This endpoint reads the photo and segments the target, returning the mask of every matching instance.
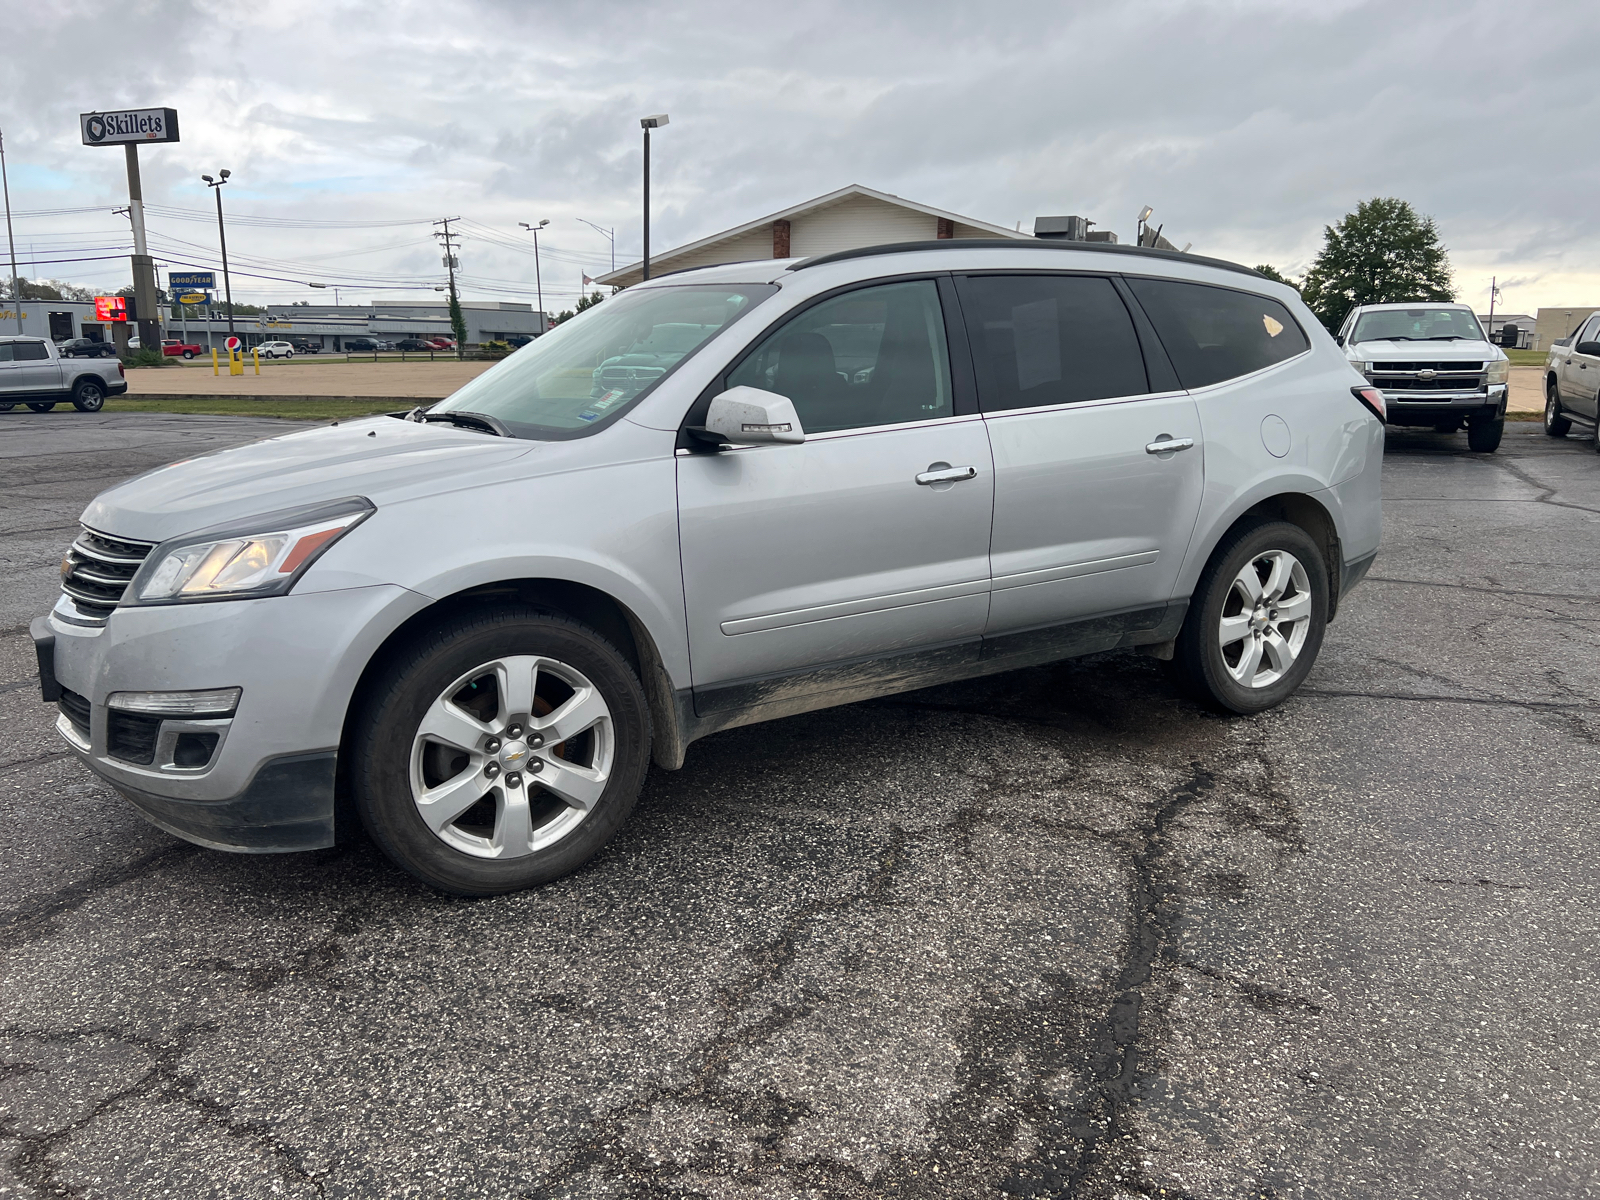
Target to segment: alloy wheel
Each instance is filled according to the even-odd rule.
[[[1312,596],[1306,569],[1294,555],[1284,550],[1269,550],[1246,562],[1233,580],[1223,606],[1218,633],[1224,666],[1235,681],[1247,688],[1265,688],[1275,683],[1290,671],[1304,646],[1311,622]]]
[[[557,844],[582,824],[606,790],[616,752],[615,727],[610,709],[597,687],[574,667],[547,657],[519,654],[486,662],[452,682],[428,707],[413,738],[409,776],[413,801],[427,828],[452,848],[480,858],[506,859],[523,857]]]

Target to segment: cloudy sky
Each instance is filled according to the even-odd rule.
[[[474,298],[533,299],[533,256],[518,221],[551,220],[540,246],[547,308],[569,306],[581,279],[610,265],[608,240],[577,218],[615,229],[619,264],[638,256],[640,115],[666,110],[672,123],[654,139],[654,244],[661,250],[855,182],[1008,227],[1043,214],[1083,214],[1130,240],[1138,208],[1150,203],[1176,245],[1299,275],[1319,247],[1323,229],[1367,196],[1398,195],[1437,220],[1463,299],[1486,309],[1490,275],[1501,278],[1503,310],[1600,303],[1600,156],[1593,151],[1600,105],[1591,4],[1510,0],[1102,3],[799,2],[547,3],[489,0],[237,4],[192,0],[7,2],[3,127],[22,273],[109,288],[129,281],[122,153],[80,145],[78,112],[164,105],[180,111],[181,144],[147,148],[141,157],[153,252],[160,263],[214,265],[215,209],[199,174],[232,168],[226,195],[236,300],[325,300],[306,281],[339,283],[342,301],[429,296],[443,275],[430,221],[461,216],[463,293]]]

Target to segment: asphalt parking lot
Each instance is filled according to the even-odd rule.
[[[485,901],[447,900],[399,875],[367,844],[295,857],[237,857],[197,849],[151,828],[68,757],[35,690],[27,620],[48,608],[78,511],[101,488],[160,463],[285,429],[278,421],[72,412],[0,414],[0,800],[0,1196],[56,1197],[1189,1197],[1571,1197],[1600,1195],[1600,958],[1600,458],[1577,436],[1553,443],[1533,423],[1512,423],[1498,455],[1469,455],[1463,436],[1392,430],[1386,464],[1386,542],[1372,577],[1342,610],[1307,688],[1279,710],[1251,720],[1209,716],[1175,694],[1155,661],[1119,653],[727,732],[695,745],[682,772],[652,774],[631,824],[590,868],[543,890]]]

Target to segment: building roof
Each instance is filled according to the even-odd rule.
[[[688,244],[664,252],[651,254],[652,275],[665,274],[675,269],[675,261],[703,252],[725,242],[731,242],[780,220],[790,220],[826,209],[855,198],[867,198],[935,218],[943,219],[1002,238],[1033,241],[1031,234],[1005,228],[855,184],[837,190]],[[642,262],[637,261],[596,278],[595,283],[606,285],[634,283],[641,272]]]

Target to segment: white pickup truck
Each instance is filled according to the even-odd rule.
[[[121,362],[115,360],[62,358],[54,344],[45,338],[0,337],[0,412],[9,411],[20,402],[36,412],[48,412],[61,402],[70,402],[81,412],[95,412],[102,408],[107,397],[125,393],[128,387]]]
[[[1351,362],[1385,395],[1388,425],[1429,426],[1444,434],[1466,427],[1470,450],[1492,453],[1502,440],[1510,364],[1502,350],[1489,342],[1470,307],[1454,303],[1409,302],[1358,305],[1347,316],[1336,338]]]

